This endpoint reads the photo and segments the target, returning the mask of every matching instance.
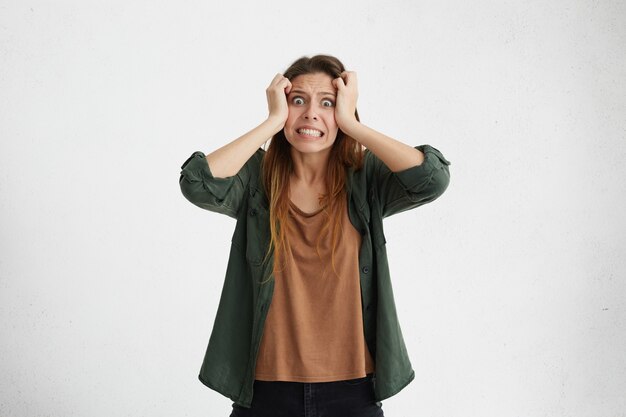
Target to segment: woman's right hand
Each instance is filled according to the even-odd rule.
[[[288,108],[287,97],[292,87],[291,81],[279,73],[274,78],[271,82],[269,87],[266,90],[269,114],[268,119],[274,119],[283,127],[288,117]]]

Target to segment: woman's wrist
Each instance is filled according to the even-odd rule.
[[[338,124],[341,131],[357,140],[358,133],[358,129],[362,127],[363,126],[356,118],[352,120],[349,120],[351,121],[341,123],[341,125]]]
[[[266,117],[268,118],[262,123],[270,127],[273,133],[273,134],[277,133],[284,128],[285,121],[280,119],[279,117],[269,115],[271,116]]]

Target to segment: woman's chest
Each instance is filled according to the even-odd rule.
[[[324,193],[324,188],[321,186],[307,186],[291,184],[290,187],[289,199],[297,208],[306,213],[313,213],[318,211],[322,208],[321,199]]]

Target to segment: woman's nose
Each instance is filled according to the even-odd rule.
[[[304,114],[304,118],[307,119],[312,119],[317,120],[318,118],[317,114],[315,110],[312,105],[309,105]]]

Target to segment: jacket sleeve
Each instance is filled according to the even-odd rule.
[[[185,198],[198,207],[211,211],[223,214],[236,218],[249,182],[251,167],[258,155],[258,151],[244,165],[236,175],[224,178],[215,178],[211,172],[205,154],[200,151],[196,151],[182,164],[179,182],[180,188]]]
[[[372,164],[373,177],[372,182],[374,187],[372,191],[376,196],[383,218],[407,210],[412,209],[435,200],[447,189],[450,179],[449,167],[450,163],[439,150],[427,144],[413,147],[424,153],[424,160],[422,164],[394,173],[377,157],[370,151],[366,157],[372,159],[366,163]]]

